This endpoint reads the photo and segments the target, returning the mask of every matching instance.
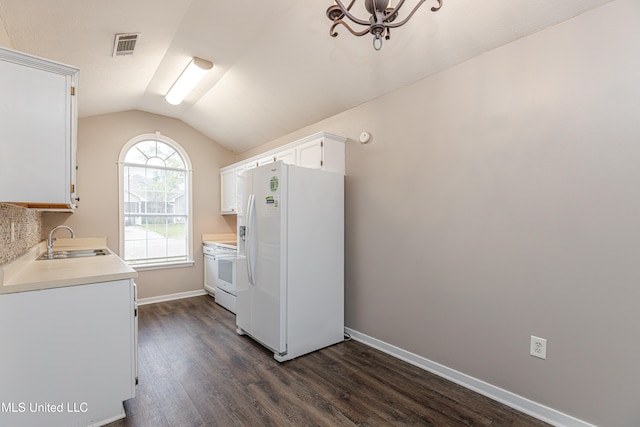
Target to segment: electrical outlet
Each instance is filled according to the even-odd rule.
[[[546,359],[547,345],[547,341],[546,339],[534,336],[531,336],[530,343],[530,355],[542,359]]]

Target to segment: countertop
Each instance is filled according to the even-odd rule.
[[[202,244],[211,243],[220,243],[224,244],[233,245],[233,246],[237,245],[237,239],[235,233],[229,233],[225,234],[202,234]]]
[[[109,250],[106,245],[106,238],[86,238],[64,239],[60,238],[55,242],[54,250],[77,249],[104,249],[110,254],[101,256],[77,258],[46,260],[35,260],[38,256],[46,251],[46,241],[41,242],[16,260],[0,267],[0,294],[38,290],[133,278],[137,277],[137,272],[126,264],[123,260]]]

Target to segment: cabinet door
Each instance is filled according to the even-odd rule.
[[[102,425],[102,420],[115,419],[122,408],[122,401],[135,396],[136,342],[134,289],[131,279],[0,295],[0,319],[4,325],[12,321],[11,327],[0,328],[0,340],[3,346],[2,361],[0,368],[0,402],[66,402],[85,403],[84,412],[64,411],[54,414],[44,412],[2,413],[3,425],[45,425],[49,426]]]
[[[0,181],[12,184],[0,187],[0,202],[17,202],[43,206],[74,207],[75,189],[75,136],[76,122],[75,97],[76,69],[0,48],[0,128]]]
[[[316,169],[321,169],[323,166],[323,140],[319,139],[305,144],[300,145],[297,149],[297,165],[299,166]]]
[[[249,161],[241,166],[242,170],[242,171],[251,169],[256,168],[260,166],[274,162],[274,156],[268,156],[255,160],[253,160]]]
[[[235,164],[227,166],[220,171],[222,173],[235,167],[237,172],[235,181],[237,187],[244,182],[238,177],[239,173],[276,161],[282,161],[287,164],[293,164],[304,167],[316,169],[321,169],[342,174],[345,174],[345,144],[346,138],[325,132],[321,132],[278,148]],[[235,211],[226,213],[239,213],[241,216],[243,207],[239,199],[235,203]],[[221,206],[230,206],[233,202],[223,201]],[[224,186],[222,192],[229,194],[228,187]],[[236,196],[240,198],[241,192],[236,188]],[[225,194],[223,200],[227,200]]]
[[[245,170],[245,166],[241,165],[234,169],[235,179],[234,198],[235,204],[236,210],[235,208],[235,213],[239,213],[241,209],[240,203],[241,195],[240,190],[241,192],[241,187],[243,183],[242,175]]]
[[[221,214],[231,214],[236,213],[236,202],[237,198],[236,193],[236,173],[234,168],[220,173],[221,193]]]
[[[296,150],[294,149],[289,149],[275,154],[275,161],[278,161],[282,160],[285,164],[291,164],[295,165],[296,163]]]
[[[273,156],[267,156],[262,158],[257,161],[257,166],[261,166],[267,164],[272,163],[275,161],[275,157]]]

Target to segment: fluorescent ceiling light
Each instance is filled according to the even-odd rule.
[[[173,85],[165,97],[165,100],[172,105],[179,105],[183,100],[193,89],[197,84],[213,66],[212,62],[196,57],[194,57]]]

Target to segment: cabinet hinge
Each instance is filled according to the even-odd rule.
[[[70,186],[70,191],[71,193],[75,193],[75,186],[76,185],[72,184]]]
[[[71,96],[75,96],[75,87],[71,87],[70,90]]]
[[[320,162],[321,168],[323,165],[323,160],[321,160]]]
[[[320,146],[323,147],[323,140],[321,140]]]

